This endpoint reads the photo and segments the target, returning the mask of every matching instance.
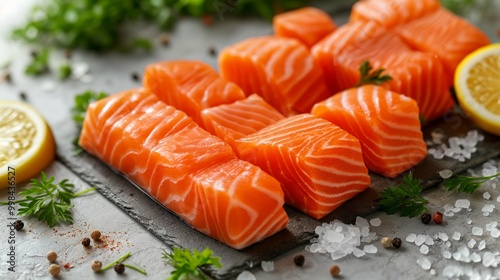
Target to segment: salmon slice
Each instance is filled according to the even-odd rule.
[[[436,10],[441,6],[438,0],[362,0],[355,3],[352,8],[349,21],[360,21],[365,22],[370,21],[374,21],[387,28],[391,28],[413,20],[419,18]]]
[[[90,105],[84,122],[80,140],[82,148],[104,161],[117,171],[122,173],[157,200],[194,228],[236,249],[244,248],[269,236],[286,227],[288,218],[283,208],[284,194],[278,181],[252,164],[238,159],[230,146],[201,128],[183,112],[165,104],[152,93],[145,90],[132,90],[122,93],[113,95]]]
[[[406,96],[388,90],[382,86],[366,85],[358,88],[352,88],[335,95],[315,105],[312,110],[312,114],[332,122],[356,137],[360,142],[364,161],[369,170],[388,177],[393,178],[417,164],[427,156],[427,149],[423,137],[419,117],[419,108],[414,100]]]
[[[155,93],[164,102],[178,109],[183,111],[202,127],[203,124],[200,115],[203,109],[223,104],[228,104],[245,98],[245,94],[237,85],[222,78],[219,75],[211,66],[199,61],[165,61],[148,65],[145,71],[143,84],[145,88]]]
[[[369,60],[374,69],[382,68],[386,69],[386,73],[392,77],[392,81],[383,85],[389,89],[408,96],[416,101],[420,109],[421,116],[428,121],[436,119],[452,108],[454,104],[446,79],[446,73],[440,61],[431,54],[415,51],[411,48],[392,30],[385,30],[376,23],[355,21],[343,26],[316,45],[312,51],[314,58],[321,64],[326,76],[329,77],[330,92],[340,92],[354,86],[360,78],[359,67],[365,60]]]
[[[258,166],[278,180],[281,184],[284,192],[286,203],[317,219],[322,218],[345,202],[370,186],[370,178],[366,167],[363,161],[360,144],[356,138],[332,123],[308,114],[300,114],[279,121],[255,133],[237,140],[237,145],[240,158],[248,161]]]
[[[219,55],[219,66],[222,77],[239,85],[247,95],[257,93],[268,103],[286,116],[309,112],[315,103],[325,99],[330,95],[326,86],[322,71],[311,55],[306,47],[296,40],[292,39],[273,36],[262,36],[248,39],[226,48]]]
[[[465,20],[444,9],[438,9],[432,13],[403,25],[394,30],[402,37],[405,42],[417,50],[428,52],[437,56],[445,68],[447,75],[448,86],[453,86],[453,82],[455,70],[460,62],[471,52],[483,46],[490,44],[491,42],[487,35],[479,29]]]
[[[334,31],[337,27],[329,15],[323,11],[313,7],[306,7],[295,10],[276,15],[273,19],[273,26],[275,34],[282,37],[293,38],[298,40],[309,48],[310,48],[322,39],[327,35]]]
[[[204,124],[206,130],[222,139],[227,143],[236,151],[235,141],[238,139],[256,132],[261,129],[284,118],[285,117],[255,93],[244,99],[231,104],[221,105],[203,110],[201,114]]]

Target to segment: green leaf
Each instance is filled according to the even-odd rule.
[[[69,78],[71,76],[72,72],[72,67],[69,63],[65,62],[66,63],[62,63],[59,67],[59,72],[58,70],[59,76],[59,77],[61,80],[65,80]]]
[[[392,78],[392,77],[388,75],[382,75],[382,74],[385,70],[386,69],[382,68],[372,71],[373,69],[368,60],[366,60],[361,63],[359,70],[360,74],[360,80],[353,86],[356,87],[360,87],[360,86],[369,84],[380,85],[393,79]]]
[[[163,257],[167,263],[173,266],[174,270],[172,271],[169,279],[172,280],[184,279],[181,277],[186,277],[189,279],[190,276],[203,276],[203,273],[199,269],[200,267],[208,265],[214,266],[218,268],[222,268],[219,257],[212,257],[213,253],[210,249],[206,248],[201,252],[194,250],[192,252],[187,249],[182,249],[175,247],[174,248],[172,253],[163,252]]]
[[[25,74],[30,75],[37,76],[35,75],[40,75],[49,71],[49,69],[48,65],[50,53],[48,49],[45,48],[38,52],[39,53],[34,54],[31,62],[25,69]]]
[[[401,184],[388,188],[381,192],[381,197],[379,204],[382,210],[389,214],[394,214],[399,212],[402,217],[413,217],[421,215],[424,212],[429,210],[425,207],[429,202],[421,196],[422,189],[420,180],[413,177],[412,173],[409,173],[404,179]]]
[[[451,177],[444,180],[443,185],[448,191],[456,190],[460,192],[471,193],[475,192],[479,188],[487,181],[495,178],[500,176],[500,173],[491,176],[473,177],[464,175],[454,174]]]

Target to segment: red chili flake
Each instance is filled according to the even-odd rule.
[[[69,269],[71,267],[70,263],[66,263],[64,266],[65,269]]]
[[[214,17],[211,15],[203,15],[205,16],[201,16],[203,17],[201,18],[204,25],[209,26],[213,25],[214,21]]]

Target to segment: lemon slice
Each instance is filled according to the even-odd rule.
[[[463,59],[457,68],[454,81],[458,102],[466,114],[482,129],[493,134],[500,135],[500,43],[496,43],[480,48],[473,52]]]
[[[55,144],[53,135],[49,127],[42,116],[32,107],[25,103],[13,101],[4,101],[0,100],[0,189],[25,181],[38,175],[48,164],[54,160],[55,154]]]

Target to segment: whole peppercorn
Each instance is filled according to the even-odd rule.
[[[436,224],[442,224],[443,220],[443,214],[440,212],[435,212],[433,216],[433,219]]]
[[[390,248],[392,245],[392,239],[388,237],[383,237],[381,240],[381,244],[382,244],[384,248]]]
[[[101,236],[101,232],[98,230],[93,230],[91,233],[91,238],[95,241],[99,241]]]
[[[56,264],[51,264],[49,267],[48,271],[52,276],[57,277],[59,274],[61,270],[60,266]]]
[[[17,220],[12,224],[14,224],[14,228],[18,231],[22,230],[24,228],[24,224],[21,220]]]
[[[114,270],[119,274],[120,274],[124,273],[125,269],[125,266],[124,265],[120,263],[121,264],[117,264],[114,266]]]
[[[97,260],[94,260],[91,264],[91,269],[95,272],[99,271],[102,267],[102,262]]]
[[[427,224],[429,224],[432,218],[430,214],[431,213],[426,213],[428,212],[424,213],[421,215],[421,219],[422,223]]]
[[[89,238],[85,238],[81,241],[83,242],[81,242],[84,247],[89,247],[90,245],[90,240]]]
[[[46,256],[48,260],[48,261],[52,263],[56,261],[57,257],[57,253],[53,251],[49,251]]]
[[[399,238],[394,238],[392,241],[392,246],[397,249],[399,249],[400,248],[402,244],[402,240]]]
[[[340,270],[339,266],[335,265],[332,265],[330,268],[330,272],[331,276],[336,277],[338,277],[340,274]]]
[[[294,258],[294,262],[296,266],[302,267],[305,261],[305,259],[303,255],[296,255]]]

